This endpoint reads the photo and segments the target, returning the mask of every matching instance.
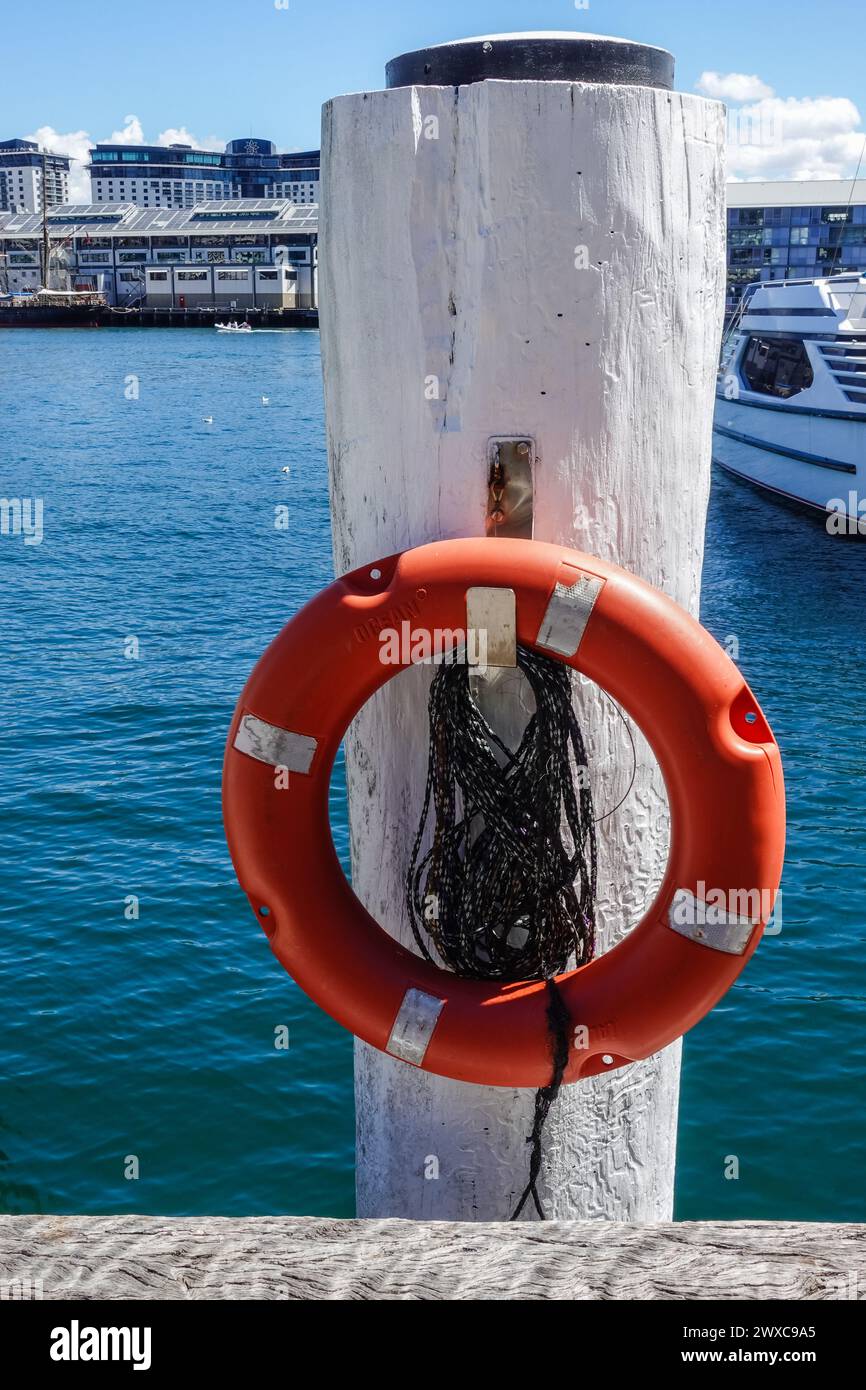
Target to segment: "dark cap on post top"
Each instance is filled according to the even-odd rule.
[[[423,85],[459,86],[491,79],[625,84],[672,89],[674,80],[674,58],[667,50],[627,40],[574,32],[533,33],[494,35],[451,42],[400,55],[386,65],[386,80],[389,88]]]

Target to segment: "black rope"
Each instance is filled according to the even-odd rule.
[[[407,877],[407,906],[415,939],[423,955],[462,976],[509,981],[544,979],[549,993],[547,1016],[552,1056],[552,1082],[537,1092],[532,1133],[529,1183],[512,1218],[518,1217],[530,1195],[541,1218],[545,1218],[537,1190],[543,1126],[560,1089],[569,1057],[570,1018],[553,980],[573,960],[580,966],[592,960],[595,945],[596,835],[584,740],[572,706],[570,672],[564,665],[520,645],[517,662],[531,689],[536,704],[516,751],[510,750],[488,725],[471,694],[470,669],[464,664],[442,664],[433,679],[429,700],[430,748],[424,802]],[[423,856],[421,849],[432,810],[432,842]]]
[[[532,1147],[530,1161],[529,1181],[510,1220],[517,1220],[531,1194],[537,1212],[541,1220],[546,1219],[537,1188],[537,1180],[540,1173],[542,1158],[541,1141],[543,1128],[550,1110],[558,1095],[568,1061],[570,1041],[570,1017],[561,995],[554,981],[549,979],[546,983],[550,996],[547,1011],[548,1026],[554,1053],[554,1066],[551,1084],[536,1091],[534,1122],[532,1132],[527,1141]]]

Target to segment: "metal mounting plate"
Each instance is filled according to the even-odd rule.
[[[488,470],[488,499],[486,523],[487,536],[526,539],[533,539],[533,468],[536,457],[535,441],[530,436],[494,436],[488,442],[487,460]]]
[[[504,668],[515,668],[517,664],[516,595],[512,588],[472,587],[467,590],[467,634],[474,630],[476,634],[475,652],[484,651],[483,663],[485,667]]]

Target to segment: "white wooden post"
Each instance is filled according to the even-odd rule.
[[[669,88],[673,62],[659,50],[574,35],[478,39],[410,55],[390,66],[391,89],[336,98],[324,109],[321,317],[336,572],[436,538],[484,534],[488,499],[488,441],[497,435],[533,439],[534,536],[614,559],[697,613],[709,484],[713,390],[722,320],[724,252],[723,107]],[[533,1093],[444,1081],[357,1043],[356,1066],[358,1215],[479,1220],[508,1219],[527,1179]],[[547,1122],[541,1190],[549,1217],[654,1221],[672,1215],[680,1052],[678,1044],[645,1062],[566,1088]],[[405,875],[421,803],[426,768],[428,671],[414,670],[389,683],[357,718],[347,745],[353,883],[364,904],[396,937],[409,942],[403,904]],[[620,812],[600,823],[600,949],[606,949],[638,921],[660,881],[667,851],[666,797],[656,764],[639,738],[636,780]],[[593,688],[579,685],[576,698],[591,752],[596,814],[602,816],[624,796],[632,773],[632,750],[619,714]],[[490,698],[505,723],[513,718],[517,697],[513,679]]]

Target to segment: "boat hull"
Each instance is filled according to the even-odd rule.
[[[82,306],[78,307],[35,305],[31,307],[15,308],[0,307],[0,327],[50,327],[73,326],[99,326],[105,312],[104,306]]]
[[[718,399],[713,432],[713,460],[725,470],[771,492],[824,512],[840,512],[858,518],[860,498],[866,501],[866,415],[785,409]]]

